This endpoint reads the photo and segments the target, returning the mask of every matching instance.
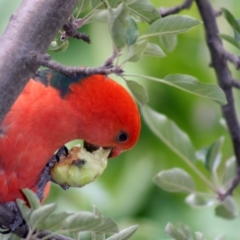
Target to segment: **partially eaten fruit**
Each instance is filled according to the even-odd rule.
[[[108,157],[112,149],[105,149],[101,147],[95,149],[90,152],[84,146],[82,149],[80,145],[77,145],[70,149],[67,157],[60,157],[60,161],[54,165],[54,166],[51,170],[51,176],[53,181],[58,184],[65,188],[72,187],[81,187],[89,183],[94,181],[97,177],[101,175],[107,166]]]

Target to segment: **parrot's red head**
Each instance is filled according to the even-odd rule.
[[[70,85],[70,90],[76,94],[69,94],[68,97],[73,99],[69,102],[73,103],[77,101],[80,102],[78,106],[79,108],[79,114],[84,113],[84,116],[79,116],[79,135],[82,135],[84,142],[85,148],[90,151],[95,150],[99,147],[108,148],[112,149],[109,157],[117,157],[120,153],[133,147],[137,141],[139,137],[141,124],[139,112],[136,104],[131,96],[125,88],[108,77],[101,75],[94,75],[80,81],[80,83]]]

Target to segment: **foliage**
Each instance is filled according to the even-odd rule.
[[[24,189],[23,191],[27,199],[30,204],[29,208],[24,201],[20,200],[17,201],[20,210],[24,218],[30,229],[27,237],[25,238],[29,239],[33,238],[37,236],[39,230],[50,230],[54,232],[50,235],[43,238],[48,239],[52,237],[56,234],[62,234],[70,236],[75,239],[79,239],[81,232],[91,232],[92,236],[92,239],[124,240],[129,239],[132,234],[137,230],[137,226],[133,226],[123,230],[119,231],[117,224],[110,218],[104,217],[99,209],[95,206],[93,206],[93,213],[89,212],[55,212],[57,205],[54,203],[42,205],[39,200],[35,193],[28,189]],[[105,238],[105,234],[114,234],[108,238]]]
[[[206,240],[205,233],[191,231],[189,226],[180,223],[178,230],[173,224],[169,223],[168,214],[162,219],[154,213],[150,206],[154,202],[154,212],[160,213],[155,209],[162,207],[155,201],[159,195],[159,190],[152,190],[151,183],[147,183],[148,178],[135,173],[155,174],[154,183],[159,187],[175,196],[179,193],[187,194],[185,201],[190,207],[203,209],[205,207],[214,208],[216,216],[230,220],[238,217],[237,203],[232,196],[228,196],[222,202],[221,196],[227,190],[235,175],[236,163],[235,158],[229,150],[230,142],[226,132],[219,126],[215,129],[220,117],[218,111],[219,106],[227,104],[226,98],[221,88],[208,79],[212,77],[205,69],[206,59],[201,59],[201,63],[188,48],[199,43],[195,27],[200,28],[202,22],[193,17],[182,15],[172,15],[162,18],[153,3],[147,0],[140,0],[136,1],[128,0],[123,1],[113,0],[104,1],[98,0],[79,0],[73,14],[78,28],[89,29],[88,24],[104,23],[108,27],[112,48],[115,64],[125,69],[126,64],[137,63],[149,69],[144,71],[146,75],[125,73],[121,76],[129,89],[139,104],[144,122],[157,138],[151,137],[143,125],[143,136],[135,152],[129,153],[129,157],[140,161],[133,164],[123,160],[123,166],[118,163],[114,163],[111,168],[112,173],[108,172],[103,180],[109,191],[117,198],[111,196],[112,206],[107,203],[105,209],[120,219],[125,214],[131,214],[131,218],[136,218],[146,214],[143,219],[153,217],[162,224],[167,224],[164,232],[172,238],[178,240]],[[103,217],[101,212],[95,206],[92,213],[84,213],[54,212],[57,204],[48,204],[41,206],[36,197],[30,191],[24,191],[31,204],[31,209],[19,200],[18,204],[31,230],[30,235],[36,229],[57,230],[56,233],[67,233],[77,239],[79,232],[86,231],[92,232],[92,239],[105,239],[105,233],[115,234],[106,239],[128,239],[138,230],[136,226],[129,227],[119,232],[116,224],[113,220]],[[223,15],[232,30],[232,35],[220,33],[220,37],[240,50],[240,29],[238,21],[228,9],[222,8]],[[214,119],[212,124],[206,123],[207,129],[202,133],[200,128],[192,131],[190,126],[192,121],[188,115],[192,108],[202,113],[206,119],[210,114]],[[49,47],[49,52],[58,59],[62,59],[54,53],[71,51],[71,39],[62,39],[63,32],[61,29]],[[192,29],[195,35],[180,36],[180,48],[177,47],[179,35]],[[131,200],[134,194],[130,191],[124,192],[127,187],[136,191],[135,199],[131,205]],[[165,63],[161,64],[163,58],[175,48],[176,52],[170,53]],[[151,233],[145,237],[135,234],[141,239],[153,239]],[[153,94],[159,86],[154,83],[161,83],[162,88],[158,90],[157,97]],[[162,192],[160,198],[170,199],[166,193]],[[169,152],[158,140],[162,141],[173,153]],[[116,205],[116,198],[123,200],[121,204]],[[165,166],[170,169],[155,173]],[[220,235],[214,239],[223,240],[226,238]],[[141,162],[145,163],[138,172],[137,169]],[[173,214],[171,221],[180,220]],[[83,54],[83,60],[92,54]],[[150,139],[148,143],[144,142],[143,138]],[[156,57],[149,62],[149,56]],[[73,49],[78,48],[72,41]],[[186,220],[195,215],[187,215]],[[158,161],[149,160],[152,156]],[[159,164],[160,155],[163,165]],[[195,66],[189,66],[192,60]],[[195,55],[200,55],[201,48]],[[185,164],[179,163],[181,158]],[[121,179],[119,184],[115,178]],[[172,201],[173,206],[179,205]],[[169,164],[171,158],[175,161]],[[158,109],[164,110],[161,114]],[[140,81],[133,80],[138,77]],[[142,189],[148,184],[148,188]],[[165,202],[166,207],[170,206]]]

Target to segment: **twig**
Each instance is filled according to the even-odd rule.
[[[216,47],[219,53],[223,55],[221,56],[225,58],[229,61],[233,63],[236,69],[240,69],[240,57],[233,54],[225,50],[222,45],[218,44],[217,46],[216,44]]]
[[[99,67],[73,67],[65,66],[57,62],[50,60],[50,56],[46,54],[44,54],[32,53],[29,57],[29,61],[32,65],[31,61],[54,70],[67,76],[71,77],[79,74],[83,74],[87,76],[96,74],[100,74],[107,75],[113,73],[117,75],[122,75],[123,71],[120,67],[116,66],[108,65],[105,64],[110,64],[109,61],[112,61],[112,58],[101,66]]]
[[[225,193],[218,193],[218,196],[219,200],[223,201],[224,199],[225,201],[226,197],[232,195],[233,192],[235,188],[239,185],[240,181],[240,170],[238,167],[238,171],[235,177],[232,181],[228,189],[227,189]]]
[[[240,89],[240,81],[238,81],[234,79],[232,79],[232,86],[237,88]]]
[[[165,17],[169,15],[177,13],[185,9],[189,9],[191,6],[193,2],[193,0],[185,0],[183,3],[177,6],[171,8],[165,9],[160,9],[160,13],[162,17]]]
[[[114,49],[112,56],[110,57],[104,62],[103,67],[105,66],[106,67],[113,67],[113,63],[115,59],[119,56],[119,52],[115,50]]]
[[[90,43],[90,38],[85,33],[81,33],[77,31],[76,27],[74,25],[71,21],[67,21],[63,26],[62,29],[63,27],[64,33],[62,35],[62,39],[64,40],[69,36],[74,38],[83,40],[85,42]]]
[[[206,34],[206,39],[211,56],[212,66],[214,69],[217,76],[218,82],[220,86],[223,90],[227,98],[228,104],[222,107],[222,112],[226,120],[230,133],[237,162],[237,178],[240,173],[240,128],[236,113],[233,94],[232,87],[233,78],[227,64],[227,61],[225,57],[223,57],[223,53],[221,49],[223,49],[222,42],[218,35],[219,33],[215,17],[214,11],[211,5],[208,0],[195,0],[204,23]],[[233,187],[229,193],[231,193],[237,185],[232,185]]]

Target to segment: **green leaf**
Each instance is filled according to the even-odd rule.
[[[191,206],[192,207],[198,208],[199,207],[205,207],[209,205],[211,205],[211,203],[206,201],[207,200],[202,197],[194,193],[191,194],[186,197],[185,202]]]
[[[105,234],[103,233],[92,232],[92,240],[105,240]],[[95,206],[93,206],[93,212],[95,216],[99,217],[103,217],[103,215],[101,211]]]
[[[224,16],[227,21],[236,32],[240,34],[240,26],[236,19],[235,18],[232,14],[231,12],[224,8],[221,8],[222,12],[223,12]]]
[[[208,240],[204,237],[203,233],[200,232],[196,232],[194,233],[196,240]]]
[[[93,10],[94,9],[96,8],[97,9],[107,9],[107,7],[106,3],[102,0],[91,0]]]
[[[80,13],[87,9],[91,2],[91,0],[78,0],[75,8],[77,8],[77,13],[78,11],[77,17],[78,17]]]
[[[240,42],[240,35],[235,29],[234,31],[234,37],[237,42]],[[240,19],[237,19],[238,24],[240,24]]]
[[[105,234],[101,233],[98,233],[92,232],[92,240],[105,240]]]
[[[115,234],[107,239],[108,240],[126,240],[128,239],[137,231],[138,227],[139,226],[135,225],[133,226],[132,226],[123,230],[122,230],[118,233]]]
[[[108,7],[112,8],[116,8],[121,2],[125,2],[126,1],[112,0],[94,0],[90,1],[92,2],[92,7],[98,9],[107,9]]]
[[[172,34],[177,34],[185,32],[198,25],[202,22],[198,20],[188,16],[178,15],[171,15],[166,17],[157,20],[152,23],[148,29],[147,34],[148,35],[144,35],[144,39],[146,37],[160,36]]]
[[[32,190],[28,189],[23,189],[22,191],[27,199],[29,203],[31,208],[34,210],[34,209],[38,209],[41,205],[39,200],[37,196]]]
[[[100,233],[113,233],[118,232],[118,228],[116,224],[112,219],[108,218],[96,217],[94,214],[81,212],[73,215],[68,218],[67,217],[67,222],[65,226],[65,228],[71,232],[88,231],[92,231]]]
[[[229,187],[228,186],[233,179],[236,175],[237,174],[236,167],[236,158],[234,157],[232,157],[226,161],[225,166],[223,177],[222,183],[225,187]]]
[[[238,211],[235,203],[233,198],[229,196],[224,200],[224,201],[215,208],[215,214],[220,217],[227,219],[236,219],[234,218],[238,217]]]
[[[34,228],[40,228],[41,223],[43,220],[44,222],[46,218],[54,212],[57,206],[55,203],[50,204],[44,205],[33,211],[31,215],[30,216],[30,225]]]
[[[162,171],[159,173],[157,175],[154,179],[154,181],[158,186],[166,191],[171,192],[190,192],[190,193],[195,191],[195,185],[193,180],[191,176],[185,171],[181,169],[177,168],[172,168],[174,169]]]
[[[93,206],[93,214],[98,217],[103,217],[103,215],[101,211],[94,205]]]
[[[147,55],[159,57],[164,57],[166,56],[162,49],[159,46],[159,45],[152,43],[147,43],[147,47],[145,51],[144,50],[144,55]]]
[[[144,86],[143,86],[137,82],[129,80],[126,80],[126,83],[128,87],[136,99],[141,105],[145,105],[148,101],[149,100],[147,91]]]
[[[108,16],[109,18],[108,14],[109,16],[109,12],[106,8],[106,10],[103,10],[96,12],[95,16],[94,14],[94,19],[100,22],[108,22]]]
[[[207,169],[212,172],[216,172],[216,171],[219,166],[221,162],[221,149],[224,139],[224,137],[221,137],[218,141],[214,142],[209,148],[206,154],[206,159],[205,164]]]
[[[3,235],[1,233],[0,238],[0,240],[21,240],[23,239],[18,236],[14,234],[9,235],[11,236],[7,235],[9,236]]]
[[[130,1],[133,3],[128,4],[128,8],[130,9],[131,13],[132,13],[138,16],[143,20],[149,23],[150,23],[161,17],[159,12],[151,2],[147,0],[139,0],[135,1]]]
[[[30,216],[32,212],[32,208],[31,210],[28,206],[27,208],[26,202],[20,199],[17,199],[16,201],[19,208],[21,212],[22,216],[28,224],[30,220]]]
[[[201,149],[196,152],[196,157],[199,161],[200,159],[205,165],[206,160],[206,156],[209,149],[209,147],[202,147]]]
[[[168,84],[176,87],[193,94],[212,100],[218,103],[223,105],[227,103],[227,101],[224,93],[221,88],[216,85],[209,84],[205,84],[200,82],[195,78],[191,76],[187,75],[179,74],[172,74],[174,75],[169,75],[164,78],[168,83]]]
[[[169,52],[172,52],[175,48],[177,46],[178,38],[177,40],[177,35],[171,34],[173,35],[164,35],[159,37],[160,43],[163,48]]]
[[[195,95],[203,97],[214,101],[222,105],[226,104],[227,102],[225,95],[221,88],[216,85],[210,84],[201,83],[195,78],[193,76],[181,74],[173,74],[167,76],[163,79],[156,78],[148,76],[140,76],[142,77],[149,80],[154,81],[161,83],[163,83],[177,88]]]
[[[140,41],[136,42],[133,46],[132,44],[128,49],[127,55],[125,61],[136,62],[138,62],[142,57],[145,50],[147,46],[147,41]]]
[[[81,232],[69,232],[68,234],[70,238],[70,239],[77,240],[81,240]]]
[[[126,42],[128,46],[132,45],[137,41],[138,35],[138,27],[134,19],[130,16],[129,18],[128,16],[128,26],[126,30]]]
[[[176,240],[188,240],[181,232],[177,230],[173,224],[169,223],[168,223],[165,229],[165,232],[171,237]]]
[[[224,40],[228,42],[237,48],[240,49],[240,43],[232,37],[228,35],[223,34],[219,34],[220,37]]]
[[[182,223],[180,223],[179,226],[180,229],[179,230],[188,240],[192,240],[192,236],[191,229],[189,228],[190,227]]]
[[[180,129],[178,127],[173,121],[169,120],[166,116],[155,111],[146,105],[142,107],[142,115],[145,121],[148,126],[156,136],[160,139],[178,155],[186,161],[194,162],[195,160],[195,150],[188,136]]]
[[[226,130],[229,131],[226,121],[224,118],[220,118],[219,121],[220,125]]]
[[[66,222],[66,218],[72,214],[65,212],[60,212],[58,213],[54,213],[47,217],[42,221],[38,223],[38,227],[39,229],[43,229],[47,230],[56,231],[60,229],[64,226]]]
[[[116,9],[109,9],[108,12],[108,22],[112,39],[116,48],[119,49],[123,48],[126,43],[126,31],[128,27],[129,21],[128,15],[129,13],[128,9],[125,3],[121,3]]]

